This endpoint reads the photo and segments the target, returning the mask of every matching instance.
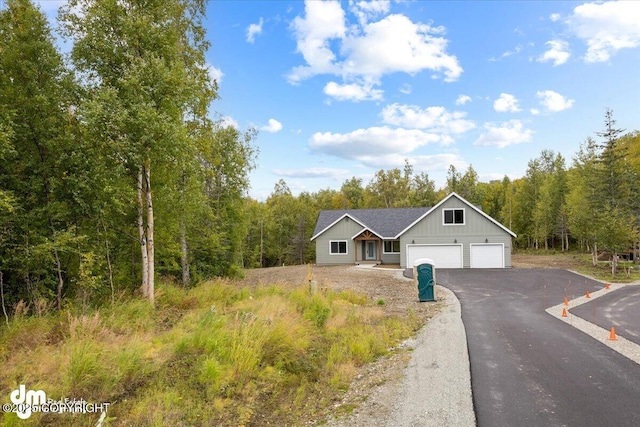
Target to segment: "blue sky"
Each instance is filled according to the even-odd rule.
[[[251,175],[251,196],[264,201],[280,178],[285,180],[294,194],[326,188],[339,189],[344,181],[356,175],[366,185],[377,170],[403,167],[406,158],[417,172],[425,172],[442,187],[450,163],[462,172],[471,164],[482,180],[523,177],[529,160],[537,157],[544,148],[564,154],[569,164],[580,143],[602,129],[605,109],[612,108],[618,127],[631,131],[640,129],[640,2],[484,1],[215,1],[208,4],[206,24],[211,47],[207,57],[212,75],[219,79],[220,97],[212,107],[216,114],[243,130],[253,126],[259,130],[257,168]],[[57,2],[41,1],[44,11],[52,9]]]

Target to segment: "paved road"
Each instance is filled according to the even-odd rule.
[[[640,366],[569,325],[559,321],[543,311],[548,307],[562,302],[565,296],[582,296],[587,289],[591,292],[602,288],[602,284],[562,270],[437,270],[437,281],[455,292],[462,306],[462,318],[466,329],[470,358],[473,397],[477,422],[480,427],[507,426],[640,426]]]
[[[593,301],[571,309],[571,313],[576,315],[607,330],[614,326],[617,334],[640,345],[640,286],[633,285],[625,287],[609,294],[599,297]]]

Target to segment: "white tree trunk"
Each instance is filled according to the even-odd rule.
[[[152,305],[154,305],[155,295],[154,286],[154,219],[151,188],[150,177],[150,161],[148,158],[145,170],[145,184],[147,208],[147,236],[148,268],[148,297]]]
[[[148,297],[149,291],[148,281],[149,277],[148,268],[148,263],[147,240],[145,230],[143,213],[144,209],[143,196],[143,168],[140,168],[138,175],[138,221],[139,241],[141,248],[142,267],[141,290],[144,297]]]
[[[190,273],[188,259],[188,249],[186,233],[186,226],[183,218],[181,225],[181,256],[182,278],[182,284],[185,286],[189,284],[190,278]]]

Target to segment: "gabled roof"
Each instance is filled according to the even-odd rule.
[[[367,229],[382,239],[395,240],[427,216],[436,210],[451,197],[455,197],[475,211],[515,238],[517,235],[481,210],[453,191],[446,197],[433,207],[411,208],[362,209],[330,210],[321,210],[311,241],[347,216],[364,228],[358,232],[356,236]]]
[[[481,215],[515,238],[517,235],[497,221],[472,204],[461,196],[454,192],[452,192],[437,204],[420,217],[418,218],[412,223],[401,231],[396,238],[397,238],[415,225],[432,212],[437,210],[438,208],[448,200],[453,197],[457,198]]]
[[[366,229],[383,239],[395,239],[400,232],[411,224],[418,218],[424,215],[430,209],[425,207],[423,208],[397,208],[373,209],[324,210],[320,212],[313,235],[312,240],[344,218],[348,217],[356,222],[364,228],[358,234]]]

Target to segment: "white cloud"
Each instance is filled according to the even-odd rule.
[[[498,61],[502,58],[506,58],[517,54],[521,52],[523,48],[522,45],[517,45],[513,50],[507,51],[501,54],[499,58],[494,58],[496,57],[489,58],[489,62],[494,62]]]
[[[373,100],[382,100],[384,91],[379,89],[374,89],[371,84],[365,84],[361,85],[356,83],[348,84],[341,84],[331,81],[324,88],[324,93],[340,101],[356,101],[354,102]]]
[[[212,65],[208,65],[207,68],[208,73],[211,80],[213,81],[213,80],[217,81],[218,84],[220,84],[224,75],[224,73],[218,68]]]
[[[270,133],[274,133],[278,132],[282,130],[283,126],[280,122],[274,119],[269,119],[268,121],[268,125],[264,126],[260,128],[262,130]]]
[[[429,133],[416,129],[391,128],[384,126],[356,130],[345,134],[327,132],[323,133],[317,132],[311,137],[309,145],[312,150],[341,158],[361,160],[372,156],[376,157],[394,154],[404,154],[412,152],[418,148],[433,143],[448,144],[450,139],[437,134]]]
[[[399,89],[400,92],[407,95],[412,93],[412,86],[409,84],[403,84]]]
[[[471,97],[467,95],[462,94],[460,95],[459,95],[455,102],[455,105],[464,105],[472,100],[472,98]]]
[[[627,48],[635,48],[640,46],[640,2],[634,1],[612,1],[603,3],[588,3],[577,6],[566,22],[573,33],[587,43],[587,50],[584,57],[585,62],[605,62],[620,49]]]
[[[424,70],[429,70],[443,73],[445,81],[456,81],[463,72],[456,57],[446,54],[446,48],[449,41],[437,35],[443,33],[443,28],[420,23],[415,23],[403,15],[394,14],[388,16],[377,22],[370,23],[362,28],[362,33],[351,34],[343,40],[342,49],[346,56],[346,60],[342,63],[342,69],[347,75],[364,76],[373,79],[379,79],[382,75],[397,72],[404,72],[410,74],[414,74]]]
[[[237,129],[239,129],[239,125],[237,121],[231,117],[229,116],[221,116],[217,121],[218,126],[225,128],[226,127],[233,127]]]
[[[535,96],[540,99],[540,103],[547,111],[552,112],[559,112],[570,108],[574,105],[574,100],[568,99],[555,91],[549,90],[543,91],[538,91]]]
[[[554,13],[550,15],[549,18],[552,22],[556,22],[556,21],[560,20],[561,16],[559,13]]]
[[[513,95],[505,93],[501,93],[498,99],[495,100],[493,106],[495,111],[500,112],[517,112],[521,111],[518,105],[518,100]]]
[[[535,115],[539,115],[540,114],[540,110],[536,108],[531,108],[530,111],[531,114],[535,116]]]
[[[501,181],[504,179],[505,175],[504,173],[496,172],[490,172],[486,173],[480,173],[479,176],[479,180],[482,182]],[[521,177],[515,176],[511,177],[508,178],[512,179],[516,179]]]
[[[544,54],[537,58],[537,62],[544,62],[553,61],[553,65],[556,66],[566,63],[571,54],[569,50],[569,45],[566,41],[560,40],[552,40],[545,43],[550,48]]]
[[[261,16],[257,24],[250,24],[247,29],[247,33],[246,38],[247,42],[252,43],[254,43],[256,35],[260,35],[262,33],[263,19]]]
[[[350,2],[352,13],[357,16],[360,25],[364,25],[371,19],[375,18],[380,15],[388,13],[390,9],[390,0],[374,0],[372,1],[362,1]]]
[[[497,125],[492,123],[486,123],[484,126],[484,132],[474,143],[475,146],[489,146],[501,148],[520,143],[529,142],[532,137],[533,131],[524,127],[523,123],[519,120],[511,120]]]
[[[364,2],[352,2],[350,10],[358,17],[358,24],[348,23],[340,2],[305,1],[305,17],[296,16],[291,27],[297,42],[297,52],[302,54],[305,64],[293,68],[286,77],[292,85],[313,76],[327,74],[342,77],[344,86],[357,82],[361,86],[368,85],[372,87],[380,85],[380,79],[385,75],[398,72],[415,74],[428,69],[448,82],[457,80],[463,71],[456,57],[447,53],[448,40],[443,37],[444,28],[421,23],[415,23],[405,16],[398,14],[388,15],[377,21],[371,20],[389,12],[389,2],[384,1],[372,3]]]
[[[403,127],[423,129],[429,129],[429,131],[442,134],[460,134],[475,128],[475,124],[471,121],[465,119],[467,113],[458,111],[452,112],[448,112],[444,107],[436,106],[428,107],[424,109],[414,105],[403,105],[395,103],[385,107],[381,113],[384,123]]]
[[[317,168],[292,169],[275,169],[273,172],[277,175],[290,178],[344,178],[349,177],[350,171],[346,169],[330,168]]]
[[[293,21],[292,26],[297,42],[297,51],[302,54],[307,65],[295,67],[288,76],[289,83],[295,83],[318,74],[339,74],[339,68],[334,62],[336,58],[328,42],[333,39],[340,39],[344,37],[346,32],[344,11],[338,1],[321,2],[317,1],[306,1],[305,6],[305,18],[297,17]]]

